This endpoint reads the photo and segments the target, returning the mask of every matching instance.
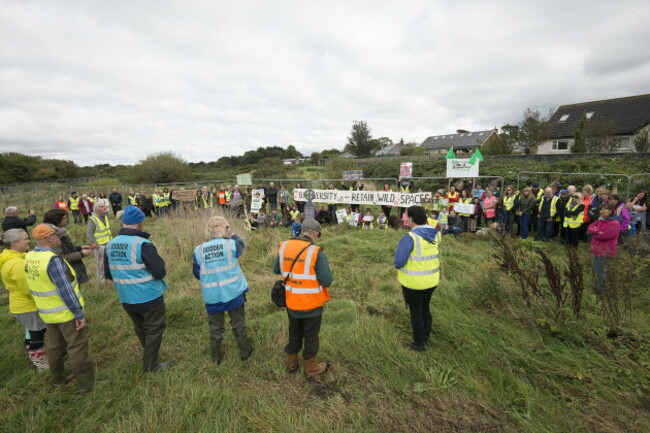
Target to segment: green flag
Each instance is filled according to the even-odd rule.
[[[454,159],[456,158],[454,153],[453,150],[453,145],[449,150],[446,156],[446,159]]]
[[[478,148],[476,148],[475,152],[472,154],[469,160],[469,162],[471,165],[475,165],[477,163],[475,162],[480,162],[484,160],[484,159]]]

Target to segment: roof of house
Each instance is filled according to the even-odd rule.
[[[387,146],[375,152],[375,156],[376,156],[399,155],[400,151],[400,144],[402,144],[398,142]]]
[[[607,119],[612,122],[616,135],[630,135],[650,123],[650,94],[635,96],[565,105],[560,106],[550,119],[551,138],[564,138],[573,137],[575,124],[581,119],[583,115],[587,115],[588,120]]]
[[[487,139],[493,134],[495,134],[495,130],[485,130],[483,131],[478,131],[463,133],[450,134],[433,136],[429,137],[422,142],[420,146],[428,150],[444,149],[448,149],[453,146],[456,149],[466,149],[475,147],[475,146],[484,144]]]

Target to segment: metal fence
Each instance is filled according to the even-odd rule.
[[[431,191],[435,191],[441,188],[447,188],[453,179],[443,176],[437,176],[435,177],[413,177],[412,179],[414,183],[414,189],[422,186],[426,187],[427,186],[432,186]],[[501,176],[481,176],[474,178],[469,178],[467,179],[480,180],[483,187],[483,181],[480,179],[484,179],[492,181],[500,181],[501,190],[503,190],[504,184],[504,178]],[[479,182],[475,182],[476,185]]]
[[[619,186],[625,189],[626,198],[629,198],[630,190],[631,176],[624,174],[598,173],[582,173],[560,172],[542,172],[522,171],[517,174],[517,190],[521,189],[521,181],[537,182],[543,187],[555,181],[560,183],[560,185],[565,186],[573,184],[577,186],[578,190],[586,184],[591,184],[595,189],[600,186],[605,186],[613,192],[616,191],[621,194]]]

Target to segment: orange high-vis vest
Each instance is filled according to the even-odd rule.
[[[296,261],[286,282],[285,287],[287,308],[297,311],[305,311],[315,309],[321,307],[325,302],[329,301],[329,296],[327,288],[321,286],[317,279],[316,275],[315,266],[320,247],[312,245],[301,252],[309,243],[308,241],[293,239],[280,243],[279,246],[280,270],[283,278],[286,278],[296,255],[300,253],[299,257]]]
[[[220,191],[218,195],[219,199],[219,204],[225,205],[227,203],[226,198],[226,193],[222,191],[221,193]]]

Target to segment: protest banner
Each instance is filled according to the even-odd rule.
[[[314,189],[314,202],[323,203],[350,204],[397,206],[401,207],[422,206],[432,197],[432,192],[412,193],[405,193],[385,191],[347,191]],[[304,196],[306,189],[294,189],[293,193],[295,201],[306,201]]]
[[[252,185],[252,181],[251,176],[250,174],[240,174],[236,176],[236,181],[238,185]]]
[[[253,191],[253,196],[259,196],[260,198],[264,198],[265,196],[264,189],[257,189]]]
[[[402,162],[400,166],[400,179],[408,178],[412,178],[413,164],[412,162]]]
[[[425,206],[425,209],[429,211],[434,210],[438,211],[438,212],[442,210],[443,207],[448,207],[449,200],[448,199],[440,198],[430,198],[432,199],[428,200]]]
[[[446,177],[451,178],[462,178],[479,177],[479,163],[477,160],[473,165],[470,161],[470,159],[447,159],[447,173]]]
[[[338,224],[342,224],[346,223],[348,219],[347,214],[345,209],[339,209],[337,210],[336,211],[336,216]]]
[[[454,206],[454,211],[458,214],[474,214],[474,211],[475,205],[471,203],[455,203]]]
[[[194,190],[174,190],[172,196],[173,200],[183,202],[194,202],[196,195],[196,191]]]
[[[344,171],[342,180],[361,180],[363,177],[363,171],[361,170],[352,170],[350,171]]]
[[[351,212],[349,220],[349,224],[353,226],[357,226],[359,221],[360,215],[360,213],[355,212]]]
[[[251,200],[251,213],[259,213],[262,207],[263,203],[263,199],[260,197],[252,197]]]

